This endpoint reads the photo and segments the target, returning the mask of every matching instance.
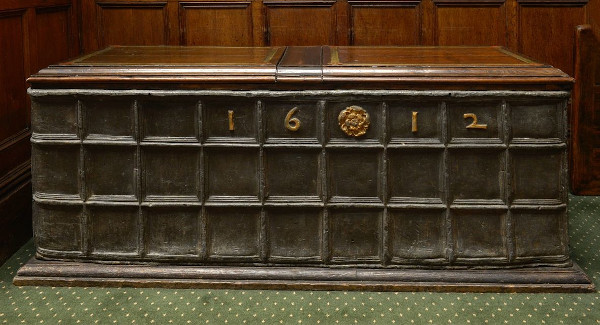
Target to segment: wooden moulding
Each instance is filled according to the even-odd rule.
[[[575,264],[568,268],[545,267],[514,269],[497,269],[477,270],[471,269],[447,270],[348,268],[287,267],[186,266],[166,265],[119,265],[40,260],[33,258],[20,269],[14,279],[14,285],[57,286],[146,287],[183,288],[271,289],[286,290],[312,290],[405,291],[472,292],[559,292],[580,293],[595,292],[595,286],[580,268]]]

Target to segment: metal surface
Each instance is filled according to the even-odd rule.
[[[366,91],[356,90],[272,91],[96,90],[74,89],[40,90],[30,90],[33,107],[33,164],[35,236],[39,258],[134,262],[190,263],[196,265],[343,265],[374,268],[460,268],[471,266],[488,269],[546,265],[569,266],[567,227],[566,102],[570,93],[562,91]],[[361,137],[348,136],[337,123],[340,112],[356,104],[369,114],[370,126]],[[468,129],[469,124],[488,127]]]

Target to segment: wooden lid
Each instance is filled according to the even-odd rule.
[[[486,87],[490,85],[516,85],[520,88],[538,88],[552,85],[556,88],[570,88],[573,80],[563,72],[548,65],[538,63],[500,47],[350,47],[324,46],[300,47],[182,47],[160,46],[119,46],[109,48],[71,61],[49,67],[32,76],[28,81],[35,87],[65,87],[69,84],[101,84],[105,87],[115,84],[137,84],[202,85],[211,88],[243,88],[241,84],[247,84],[249,88],[282,89],[295,87],[289,84],[302,84],[309,88],[358,88],[435,88],[468,88]]]

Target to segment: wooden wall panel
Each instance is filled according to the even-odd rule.
[[[582,6],[573,7],[557,6],[537,6],[537,3],[520,3],[519,14],[519,29],[518,33],[519,41],[519,47],[518,51],[539,61],[551,64],[569,74],[573,76],[573,55],[575,28],[578,25],[585,23],[585,8]]]
[[[27,128],[29,123],[27,111],[26,88],[25,82],[27,75],[25,58],[26,56],[26,50],[24,44],[24,40],[27,33],[24,17],[25,11],[15,11],[17,12],[0,13],[0,53],[2,53],[2,60],[4,64],[0,64],[0,118],[0,143],[7,141],[14,135]]]
[[[463,4],[456,4],[453,2],[446,2],[436,1],[435,18],[435,28],[434,32],[436,45],[500,45],[505,46],[508,44],[506,28],[506,19],[505,8],[502,2],[500,3],[491,2],[485,3],[469,3],[467,7]]]
[[[252,9],[250,1],[207,1],[199,2],[181,3],[180,16],[182,39],[181,43],[185,45],[204,45],[227,46],[249,46],[253,45],[253,30]]]
[[[349,1],[350,9],[350,19],[351,41],[351,45],[416,45],[420,44],[420,35],[421,26],[419,12],[419,1]]]
[[[30,74],[47,65],[79,54],[77,35],[78,31],[77,6],[75,0],[30,0],[28,1],[8,1],[0,2],[0,52],[2,56],[0,63],[0,228],[3,232],[0,236],[0,264],[31,237],[31,184],[30,161],[31,146],[29,139],[31,135],[30,126],[30,106],[26,91],[26,79]]]
[[[269,45],[310,45],[337,44],[336,31],[336,14],[333,8],[335,1],[322,1],[316,2],[294,1],[270,1],[264,3],[266,7],[266,43]]]
[[[98,4],[100,47],[104,47],[112,45],[164,45],[168,44],[168,14],[166,8],[166,3],[143,2],[135,3],[100,3]]]
[[[33,71],[37,71],[51,64],[57,63],[61,60],[76,55],[73,51],[71,45],[73,41],[71,36],[73,35],[72,29],[76,29],[76,26],[71,26],[71,19],[72,15],[70,6],[61,6],[59,7],[41,8],[36,10],[36,25],[35,34],[36,46],[40,51],[35,54],[34,67]]]

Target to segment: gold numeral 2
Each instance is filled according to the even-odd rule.
[[[285,118],[284,124],[285,128],[289,130],[294,132],[298,130],[299,129],[301,124],[299,119],[297,118],[292,118],[293,114],[295,114],[298,109],[297,107],[293,107],[287,114]]]
[[[417,118],[418,112],[414,112],[413,110],[412,115],[412,133],[416,133],[418,130]]]
[[[465,127],[468,129],[487,129],[487,124],[478,124],[477,122],[477,118],[476,114],[472,113],[467,113],[462,116],[466,119],[470,118],[473,120],[472,123]]]
[[[229,127],[229,131],[233,131],[235,130],[234,119],[234,111],[232,110],[228,110],[228,117]]]

